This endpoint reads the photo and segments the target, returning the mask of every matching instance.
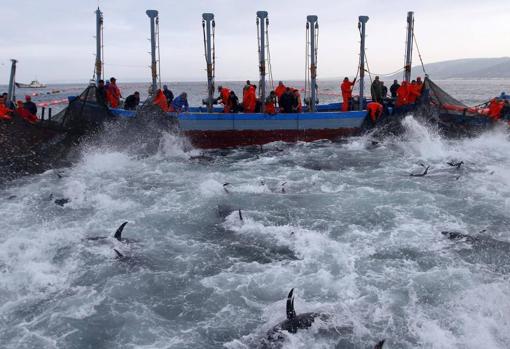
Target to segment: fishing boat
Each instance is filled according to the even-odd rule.
[[[19,83],[17,82],[15,83],[16,87],[21,88],[45,88],[48,86],[45,84],[43,84],[36,80],[32,80],[30,84]]]
[[[363,109],[363,102],[357,111],[342,112],[340,102],[322,106],[317,103],[317,61],[318,17],[313,15],[307,16],[306,26],[308,55],[310,59],[307,68],[307,83],[305,89],[305,105],[301,113],[285,113],[271,114],[265,113],[263,104],[259,113],[225,113],[214,107],[214,100],[213,96],[215,88],[214,79],[215,66],[214,49],[214,14],[205,12],[202,16],[205,54],[207,67],[208,97],[205,101],[206,108],[191,108],[190,112],[178,113],[177,118],[179,131],[190,140],[195,147],[204,148],[218,148],[259,145],[277,141],[293,142],[300,141],[313,141],[322,139],[335,140],[344,137],[360,135],[367,120],[367,111]],[[268,36],[268,13],[264,11],[257,11],[256,18],[258,37],[259,67],[258,100],[265,101],[266,97],[266,70],[272,66],[268,60],[269,55]],[[362,54],[360,94],[363,101],[363,88],[364,60]],[[365,24],[369,17],[360,16],[359,22],[364,34]],[[362,40],[360,51],[364,52],[364,40]]]
[[[510,118],[510,113],[506,110],[502,110],[499,118],[490,117],[488,106],[490,102],[483,103],[479,105],[470,107],[456,99],[450,95],[430,79],[426,78],[424,82],[425,99],[418,109],[425,116],[426,121],[431,122],[438,127],[443,134],[450,137],[475,136],[482,132],[507,122]]]

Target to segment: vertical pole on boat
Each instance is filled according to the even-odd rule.
[[[214,24],[214,14],[210,13],[203,13],[202,16],[203,20],[202,22],[204,31],[204,39],[205,55],[207,67],[208,96],[206,106],[207,104],[207,110],[210,114],[213,110],[213,106],[214,98],[213,99],[214,91],[214,77],[213,68],[212,45],[212,31],[211,29]]]
[[[11,69],[9,82],[8,93],[8,100],[14,102],[15,100],[15,82],[16,66],[17,60],[13,59],[11,59],[12,64],[11,65]]]
[[[260,30],[259,37],[259,70],[260,74],[259,85],[259,98],[261,102],[261,112],[264,113],[265,111],[265,105],[266,89],[265,91],[266,83],[265,79],[266,71],[266,59],[265,55],[266,51],[266,22],[268,15],[268,11],[257,11],[257,24],[259,24],[258,29]]]
[[[404,69],[405,67],[404,74],[404,81],[410,82],[411,78],[412,57],[413,43],[414,21],[414,12],[409,11],[407,17],[407,26],[406,47],[405,64]]]
[[[364,86],[365,64],[365,44],[366,28],[366,24],[369,19],[369,16],[359,16],[359,21],[358,26],[360,30],[360,57],[359,70],[360,68],[359,75],[359,110],[364,110],[364,105],[363,101],[364,99]]]
[[[155,21],[158,15],[158,10],[147,10],[146,13],[150,19],[151,41],[151,62],[152,84],[152,94],[156,93],[157,87],[157,82],[158,74],[157,70],[156,49],[156,42],[155,25]]]
[[[102,59],[102,36],[103,16],[98,6],[98,8],[95,13],[96,13],[96,60],[95,64],[96,80],[97,84],[102,78],[102,68],[103,64]]]
[[[317,46],[316,48],[317,41],[316,37],[317,33],[316,32],[318,28],[318,17],[314,15],[308,15],[307,18],[307,23],[310,29],[310,79],[311,85],[310,89],[311,93],[309,108],[310,112],[316,112],[317,89],[317,85],[316,81],[317,75]]]

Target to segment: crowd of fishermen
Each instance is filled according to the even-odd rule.
[[[281,80],[273,91],[262,102],[257,96],[256,85],[247,80],[243,88],[241,102],[234,91],[225,86],[218,86],[218,97],[213,100],[213,104],[222,104],[224,113],[259,113],[263,111],[267,114],[286,113],[299,113],[303,111],[303,106],[300,91],[295,88],[286,86]],[[400,84],[395,79],[389,90],[377,75],[370,86],[371,100],[367,103],[366,107],[373,122],[384,113],[390,115],[396,112],[406,112],[419,101],[423,91],[423,80],[419,77],[410,82],[404,81]],[[117,85],[116,80],[113,76],[106,84],[102,79],[96,85],[96,100],[98,104],[113,108],[122,108],[126,110],[135,110],[140,104],[140,93],[137,91],[125,98],[123,104],[121,90]],[[13,112],[27,121],[33,123],[37,122],[37,105],[31,101],[31,96],[25,96],[25,101],[18,100],[15,104],[10,100],[5,92],[0,98],[0,120],[11,120]],[[162,89],[157,90],[152,101],[166,112],[184,112],[189,111],[189,106],[186,91],[175,97],[166,84]],[[510,115],[510,96],[503,93],[498,97],[493,99],[486,104],[482,112],[478,109],[478,113],[496,120],[505,115]],[[351,81],[346,76],[340,86],[342,98],[341,110],[345,112],[357,109],[359,101],[354,98],[352,94],[356,79]]]
[[[0,97],[0,120],[12,120],[12,113],[16,113],[20,117],[31,123],[37,122],[37,107],[35,103],[31,99],[30,95],[25,95],[25,102],[18,100],[14,105],[13,101],[9,100],[7,93],[3,93]]]
[[[240,112],[251,113],[260,113],[263,109],[266,114],[276,114],[278,110],[281,113],[298,113],[302,112],[302,101],[300,93],[298,89],[286,86],[280,80],[277,87],[262,101],[258,98],[256,92],[257,86],[247,80],[243,88],[243,94],[241,102],[235,92],[227,87],[223,86],[218,87],[219,96],[214,100],[214,104],[222,104],[224,113],[236,113]]]
[[[96,86],[96,101],[98,104],[112,108],[117,108],[121,107],[125,110],[136,110],[140,103],[140,93],[137,91],[125,98],[123,105],[121,105],[121,101],[122,95],[120,89],[116,83],[116,79],[112,77],[109,82],[105,83],[104,80],[99,80]],[[153,103],[159,106],[164,112],[174,112],[189,111],[189,105],[187,99],[187,94],[184,92],[175,98],[173,93],[166,84],[163,88],[156,91]]]

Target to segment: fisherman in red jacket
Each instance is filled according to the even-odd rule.
[[[275,89],[275,91],[274,91],[276,95],[278,100],[278,104],[280,105],[280,100],[282,96],[285,92],[286,91],[286,87],[281,80],[279,83],[277,87]]]
[[[231,109],[230,102],[230,94],[231,90],[225,87],[219,86],[218,87],[218,91],[220,94],[218,98],[216,100],[224,105],[224,113],[229,113]]]
[[[20,99],[17,103],[16,114],[25,120],[31,123],[34,123],[38,121],[37,116],[33,115],[29,110],[25,108],[22,101]]]
[[[341,85],[342,99],[343,97],[342,110],[344,112],[349,110],[350,102],[350,101],[352,97],[352,90],[356,80],[355,78],[352,82],[347,78],[349,77],[345,77]]]
[[[403,81],[401,85],[397,90],[397,96],[396,107],[400,107],[408,104],[409,86],[407,81]]]
[[[412,80],[411,84],[409,85],[408,86],[408,92],[407,103],[410,104],[415,104],[418,98],[421,94],[421,86],[417,84],[415,80]]]
[[[384,107],[383,106],[383,105],[377,102],[371,102],[367,104],[367,111],[368,111],[373,124],[375,124],[377,119],[382,115]]]
[[[276,91],[271,91],[269,96],[267,98],[266,96],[265,107],[265,113],[268,114],[272,115],[276,114],[276,102],[277,96],[275,92]]]
[[[158,105],[164,112],[168,112],[170,111],[169,108],[168,101],[164,93],[161,89],[158,89],[153,100],[153,104],[156,105]]]
[[[499,98],[494,98],[489,102],[488,109],[488,115],[491,119],[495,120],[499,120],[501,116],[501,110],[502,110],[504,106],[504,102],[498,99]]]
[[[4,96],[0,97],[0,120],[10,120],[12,119],[10,115],[7,114],[13,111],[12,110],[6,107],[4,97],[2,97]]]
[[[253,85],[252,85],[247,88],[243,100],[244,113],[253,113],[255,110],[257,102],[256,89],[257,88]]]
[[[118,107],[120,103],[120,99],[122,96],[120,90],[116,84],[116,80],[113,76],[110,80],[110,84],[109,84],[107,96],[109,100],[111,108],[116,108]]]

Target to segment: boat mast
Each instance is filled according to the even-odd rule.
[[[9,82],[8,93],[8,100],[14,102],[15,100],[15,82],[16,66],[17,60],[13,59],[11,59],[12,64],[11,65],[11,70]]]
[[[310,80],[311,84],[310,88],[311,94],[310,100],[309,107],[310,112],[316,112],[317,90],[317,85],[316,81],[317,75],[317,43],[318,21],[318,17],[315,15],[308,15],[307,18],[307,29],[310,29],[310,50],[309,54],[310,58]]]
[[[207,110],[210,114],[213,110],[214,94],[214,77],[213,54],[212,43],[214,39],[212,37],[212,28],[215,28],[214,14],[210,13],[202,13],[202,19],[203,17],[202,23],[204,34],[204,44],[205,56],[207,67],[208,98],[206,102]]]
[[[103,57],[102,56],[102,35],[103,19],[103,15],[98,6],[98,8],[95,13],[96,13],[96,61],[95,66],[96,80],[97,84],[102,78]]]
[[[260,74],[259,85],[259,99],[261,102],[261,112],[264,113],[265,111],[266,83],[265,79],[266,73],[266,59],[265,55],[266,51],[266,27],[268,24],[268,11],[259,11],[256,13],[257,17],[257,25],[259,32],[259,43],[258,41],[259,49],[259,70]]]
[[[158,74],[157,70],[156,49],[156,41],[155,26],[155,22],[158,16],[158,10],[147,10],[146,13],[150,19],[151,41],[151,66],[152,78],[151,93],[154,94],[157,89],[157,84]]]
[[[358,28],[360,29],[360,52],[359,75],[359,110],[364,110],[364,86],[365,64],[365,44],[366,28],[366,24],[369,19],[369,16],[359,16]]]
[[[404,81],[410,82],[411,78],[412,57],[414,30],[414,12],[409,11],[407,17],[407,26],[406,49],[405,60]]]

